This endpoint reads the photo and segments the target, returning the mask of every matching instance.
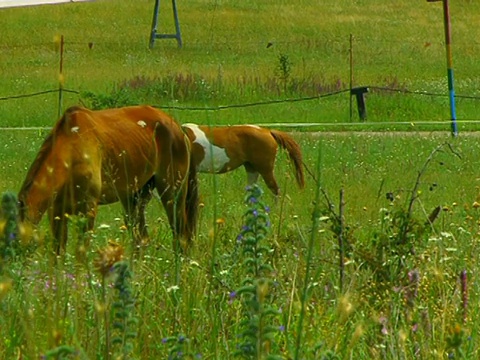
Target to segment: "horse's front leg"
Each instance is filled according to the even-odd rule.
[[[138,250],[143,243],[148,240],[148,229],[145,216],[145,210],[152,196],[150,190],[146,191],[142,190],[131,199],[121,201],[124,208],[124,218],[125,224],[132,233],[135,251]]]
[[[68,219],[65,213],[53,210],[49,216],[50,226],[53,245],[53,249],[56,255],[59,255],[65,252],[68,234]]]

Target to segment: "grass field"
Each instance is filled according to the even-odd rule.
[[[132,257],[131,237],[121,221],[122,211],[119,205],[101,207],[90,247],[83,249],[73,218],[67,253],[53,266],[50,238],[45,220],[33,240],[27,230],[14,260],[3,259],[0,269],[0,358],[9,359],[258,359],[410,359],[479,358],[480,348],[477,325],[479,292],[476,276],[478,270],[480,203],[478,167],[479,141],[475,123],[460,122],[460,136],[450,137],[448,97],[374,90],[367,95],[368,122],[358,123],[355,107],[351,127],[348,93],[311,100],[215,110],[183,110],[315,96],[349,89],[349,39],[353,33],[354,84],[433,93],[447,93],[441,3],[322,1],[194,1],[178,4],[185,47],[178,50],[174,41],[161,40],[148,50],[153,1],[124,0],[0,10],[2,27],[0,101],[4,127],[51,127],[58,114],[58,93],[16,99],[8,97],[58,88],[59,54],[54,45],[59,35],[65,35],[64,86],[80,93],[64,93],[62,108],[81,102],[97,107],[147,103],[167,108],[179,121],[212,124],[263,123],[292,123],[292,134],[302,147],[306,169],[307,188],[298,191],[285,153],[279,153],[275,170],[283,195],[275,200],[261,181],[262,196],[245,189],[246,177],[242,170],[219,176],[200,174],[200,216],[195,244],[187,256],[173,253],[171,235],[161,204],[154,198],[147,211],[152,239],[137,258]],[[479,4],[467,0],[451,3],[453,47],[457,94],[478,95]],[[1,190],[17,191],[48,130],[1,130],[0,135]],[[458,120],[478,120],[477,100],[458,98]],[[162,27],[173,29],[168,1],[163,3]],[[307,129],[294,125],[299,122],[325,124]],[[8,223],[2,222],[4,240],[8,241]],[[260,201],[243,202],[247,194]],[[123,248],[125,261],[118,261]]]
[[[158,40],[151,51],[148,46],[153,6],[150,1],[125,1],[112,5],[110,1],[5,9],[0,14],[4,28],[0,61],[2,73],[0,95],[5,97],[58,89],[58,76],[60,63],[59,40],[64,35],[63,75],[65,88],[81,92],[77,94],[65,94],[63,108],[83,100],[88,105],[85,92],[108,98],[108,104],[119,104],[145,102],[163,107],[169,105],[214,107],[218,105],[241,104],[268,100],[311,96],[349,89],[352,68],[352,86],[371,86],[403,91],[437,94],[442,96],[423,96],[410,93],[400,94],[394,91],[372,91],[367,96],[368,123],[359,125],[355,107],[350,118],[350,97],[345,93],[318,100],[266,107],[240,108],[223,112],[214,120],[221,123],[276,122],[354,123],[359,128],[371,127],[375,129],[394,128],[394,122],[403,130],[410,129],[410,122],[428,122],[426,130],[448,130],[450,117],[447,93],[445,52],[441,4],[423,2],[413,5],[405,1],[388,4],[367,1],[351,5],[345,2],[329,1],[319,5],[305,0],[294,7],[282,2],[264,1],[260,4],[254,1],[243,1],[241,6],[234,1],[194,1],[186,5],[179,4],[184,47],[178,50],[175,40]],[[477,2],[465,1],[451,3],[452,47],[457,95],[477,97],[478,93],[478,63],[474,59],[480,48],[476,35],[479,11]],[[49,125],[58,117],[58,95],[52,94],[1,102],[5,115],[4,123],[13,126],[28,125],[32,126]],[[478,99],[458,98],[457,115],[459,121],[478,120],[477,107]],[[170,4],[162,4],[159,31],[170,32],[174,30]],[[200,122],[207,122],[210,112],[181,112],[180,119],[194,117]],[[475,129],[475,125],[461,123],[461,130]],[[39,108],[38,112],[23,113],[24,108]],[[353,68],[350,67],[350,49],[353,54]],[[446,126],[431,123],[444,120]]]

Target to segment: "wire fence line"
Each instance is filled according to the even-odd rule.
[[[351,92],[350,88],[334,91],[327,93],[312,96],[269,100],[245,103],[213,106],[196,106],[192,107],[186,106],[162,106],[162,108],[168,109],[194,111],[203,111],[208,110],[213,111],[234,108],[242,108],[266,105],[286,103],[291,103],[315,100]],[[413,91],[405,89],[401,89],[377,86],[361,86],[374,91],[380,91],[398,93],[436,97],[448,97],[448,94],[439,93],[424,91]],[[80,95],[82,93],[78,90],[64,89],[53,89],[36,92],[0,97],[0,101],[5,101],[39,96],[47,94],[63,92]],[[472,95],[462,95],[456,94],[455,97],[460,98],[476,100],[480,100],[480,96]]]
[[[212,106],[199,107],[199,106],[194,107],[182,106],[162,106],[162,108],[180,110],[189,110],[193,111],[206,110],[213,110],[211,111],[233,108],[238,108],[249,107],[273,104],[298,102],[314,100],[349,92],[349,89],[344,89],[314,96],[269,100],[239,104],[235,104]],[[58,93],[61,91],[79,95],[82,93],[76,90],[62,89],[51,89],[53,90],[38,91],[38,92],[22,94],[0,97],[0,101],[5,101],[38,96],[53,93]]]
[[[327,129],[330,127],[341,127],[346,129],[350,128],[361,129],[353,132],[362,133],[366,133],[360,128],[367,128],[371,131],[367,133],[378,132],[374,130],[375,127],[390,126],[403,126],[411,129],[418,126],[435,125],[445,125],[446,121],[432,121],[419,119],[410,121],[396,122],[369,123],[365,122],[355,123],[350,122],[334,123],[256,123],[255,125],[262,127],[273,128],[296,129],[302,128],[307,129],[311,128],[316,129],[320,127]],[[52,129],[52,127],[0,127],[0,132],[5,131],[48,131]],[[480,124],[480,120],[457,120],[457,123],[462,125],[473,124]],[[479,131],[469,131],[462,134],[468,135],[471,134],[479,134]],[[428,133],[430,132],[422,129],[421,133]],[[314,131],[311,133],[323,133],[323,131]],[[228,125],[211,125],[214,126],[230,126]]]
[[[158,105],[152,104],[152,106],[166,110],[189,111],[218,111],[236,108],[247,108],[251,107],[303,102],[317,100],[347,93],[352,94],[352,89],[344,89],[312,96],[269,100],[253,102],[212,106],[196,106]],[[350,122],[321,123],[317,122],[302,123],[298,122],[292,123],[274,123],[256,124],[260,126],[283,128],[311,128],[340,126],[345,128],[352,127],[364,127],[397,125],[402,126],[429,125],[434,125],[445,124],[445,121],[422,120],[418,119],[413,121],[371,123],[373,122],[358,122],[354,123]],[[448,97],[448,94],[439,93],[424,91],[413,91],[406,89],[402,89],[377,86],[363,86],[373,93],[378,92],[387,92],[434,97]],[[63,89],[53,89],[29,93],[0,97],[0,101],[7,101],[40,96],[61,92],[81,95],[81,90]],[[29,131],[40,131],[52,129],[50,127],[32,127],[22,126],[10,127],[0,127],[0,131],[16,130]],[[480,119],[465,119],[456,121],[460,124],[476,124],[480,123]],[[480,96],[470,95],[455,95],[456,98],[460,98],[474,100],[480,100]]]

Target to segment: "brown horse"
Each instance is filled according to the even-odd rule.
[[[148,106],[139,106],[95,111],[76,106],[68,109],[49,134],[29,170],[18,195],[20,215],[20,220],[38,224],[44,213],[48,212],[50,224],[58,253],[66,248],[68,215],[82,214],[87,219],[85,231],[93,229],[98,205],[120,201],[125,211],[125,221],[135,230],[136,238],[147,236],[144,210],[151,197],[151,189],[156,188],[166,211],[174,237],[174,245],[188,246],[195,230],[197,201],[196,170],[191,158],[190,143],[179,124],[166,113]]]
[[[263,128],[255,125],[241,125],[225,127],[212,127],[193,124],[182,124],[192,143],[193,160],[197,167],[197,171],[208,173],[224,173],[235,169],[243,165],[247,172],[247,181],[249,185],[256,183],[260,174],[269,188],[275,195],[279,195],[279,188],[274,175],[274,167],[278,146],[287,150],[290,159],[295,169],[295,178],[300,188],[304,188],[304,179],[301,149],[294,139],[285,132]]]

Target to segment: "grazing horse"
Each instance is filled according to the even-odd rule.
[[[165,208],[174,237],[174,247],[189,245],[195,229],[197,202],[196,168],[191,159],[190,142],[177,122],[164,112],[149,106],[136,106],[94,111],[79,107],[73,107],[67,110],[53,128],[41,147],[25,178],[18,195],[20,220],[38,224],[44,213],[48,215],[57,254],[66,248],[68,215],[82,214],[87,219],[85,231],[93,229],[98,205],[120,201],[125,211],[125,222],[133,228],[136,239],[148,236],[145,221],[145,208],[151,197],[151,190],[155,187]]]
[[[304,179],[301,149],[294,139],[285,132],[263,128],[255,125],[240,125],[224,127],[214,127],[191,124],[182,124],[192,143],[193,160],[199,172],[212,173],[224,173],[235,169],[243,165],[247,173],[247,181],[249,185],[256,183],[260,174],[268,187],[275,195],[279,195],[279,188],[274,175],[274,165],[278,147],[285,148],[295,169],[295,177],[299,188],[304,188]]]

